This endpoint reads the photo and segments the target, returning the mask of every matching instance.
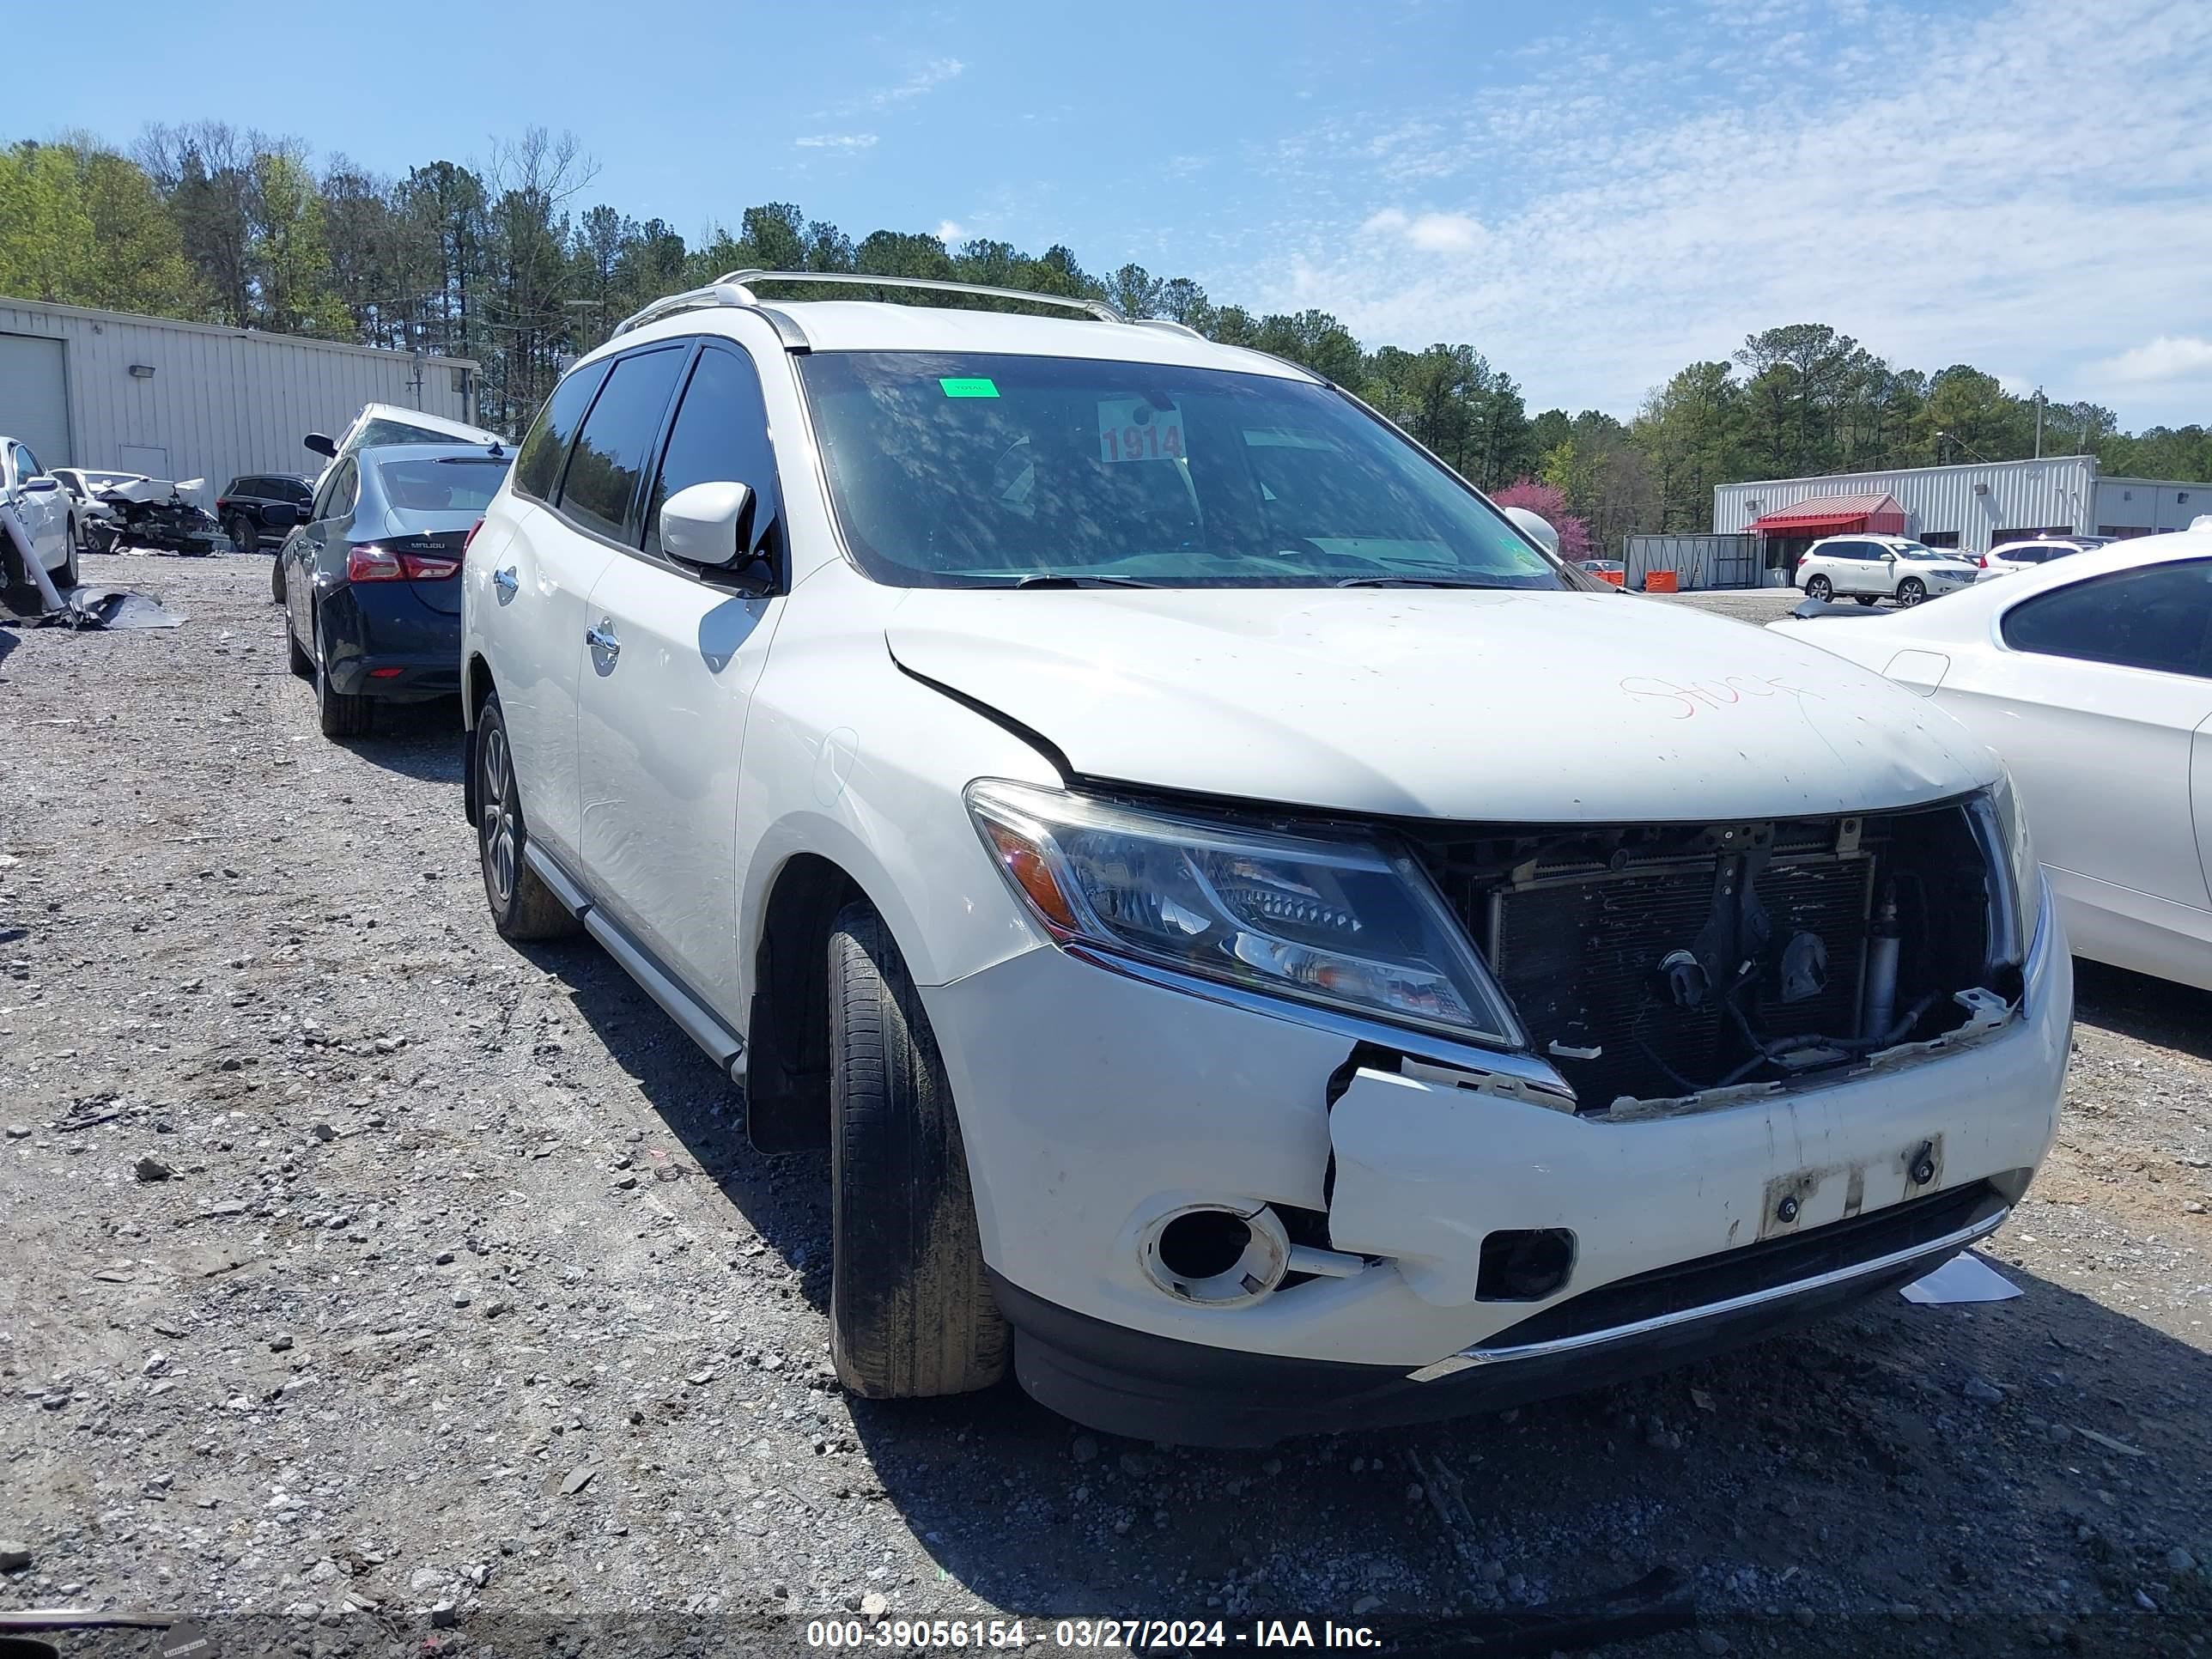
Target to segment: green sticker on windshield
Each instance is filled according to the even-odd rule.
[[[945,395],[949,398],[994,398],[1000,396],[994,382],[988,378],[941,378],[939,383]]]

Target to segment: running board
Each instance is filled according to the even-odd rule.
[[[550,857],[526,842],[523,861],[583,925],[594,939],[733,1081],[742,1084],[746,1073],[745,1042],[629,937]]]

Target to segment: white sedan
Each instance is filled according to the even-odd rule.
[[[2079,537],[2039,538],[1999,544],[1976,561],[1981,570],[1977,580],[1986,581],[2036,568],[2056,559],[2106,546],[2115,538],[2082,535]]]
[[[2033,836],[2076,954],[2212,990],[2212,532],[2193,530],[2081,553],[1970,591],[1942,605],[1879,617],[1831,617],[1780,621],[1771,627],[1877,670],[1932,698],[2005,758],[2021,789]]]

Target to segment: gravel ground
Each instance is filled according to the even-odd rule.
[[[289,675],[264,558],[91,560],[88,580],[139,586],[189,617],[173,633],[0,630],[0,1603],[283,1615],[271,1646],[388,1651],[434,1641],[509,1651],[659,1617],[796,1648],[811,1616],[1022,1615],[1032,1640],[1071,1615],[1221,1618],[1231,1647],[1259,1615],[1363,1620],[1483,1612],[1620,1585],[1659,1565],[1688,1576],[1705,1623],[1633,1652],[2197,1652],[2212,1604],[2206,1314],[2212,1300],[2212,1000],[2134,976],[2086,969],[2067,1115],[2045,1177],[1989,1254],[2026,1294],[2003,1304],[1921,1309],[1892,1297],[1814,1330],[1676,1374],[1435,1430],[1305,1440],[1263,1455],[1173,1450],[1081,1433],[1015,1392],[913,1407],[848,1401],[827,1366],[824,1164],[748,1151],[726,1087],[670,1022],[589,945],[516,951],[489,931],[459,795],[456,712],[432,706],[346,747],[318,735],[307,686]]]

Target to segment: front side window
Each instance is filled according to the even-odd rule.
[[[2002,620],[2002,635],[2012,649],[2172,673],[2212,678],[2212,560],[2193,560],[2113,573],[2036,596],[2013,607]]]
[[[41,467],[35,456],[27,447],[18,444],[15,449],[19,483],[41,475]]]
[[[659,552],[659,512],[671,495],[700,483],[738,482],[749,485],[756,495],[750,533],[756,547],[769,536],[777,503],[775,459],[768,440],[766,411],[758,376],[750,361],[720,347],[709,347],[700,355],[673,420],[645,518],[645,551]]]
[[[617,359],[601,392],[583,421],[556,501],[559,510],[584,527],[635,544],[640,483],[688,351],[683,346],[669,346]]]
[[[890,352],[812,354],[799,361],[841,526],[854,556],[875,580],[896,586],[1003,586],[1036,578],[1188,586],[1326,586],[1349,582],[1401,582],[1538,589],[1583,588],[1589,580],[1545,556],[1457,478],[1332,387],[1269,375],[1102,360]]]
[[[599,361],[573,372],[559,384],[532,425],[519,450],[514,465],[515,485],[519,494],[540,501],[550,501],[575,430],[605,375],[606,363]]]

